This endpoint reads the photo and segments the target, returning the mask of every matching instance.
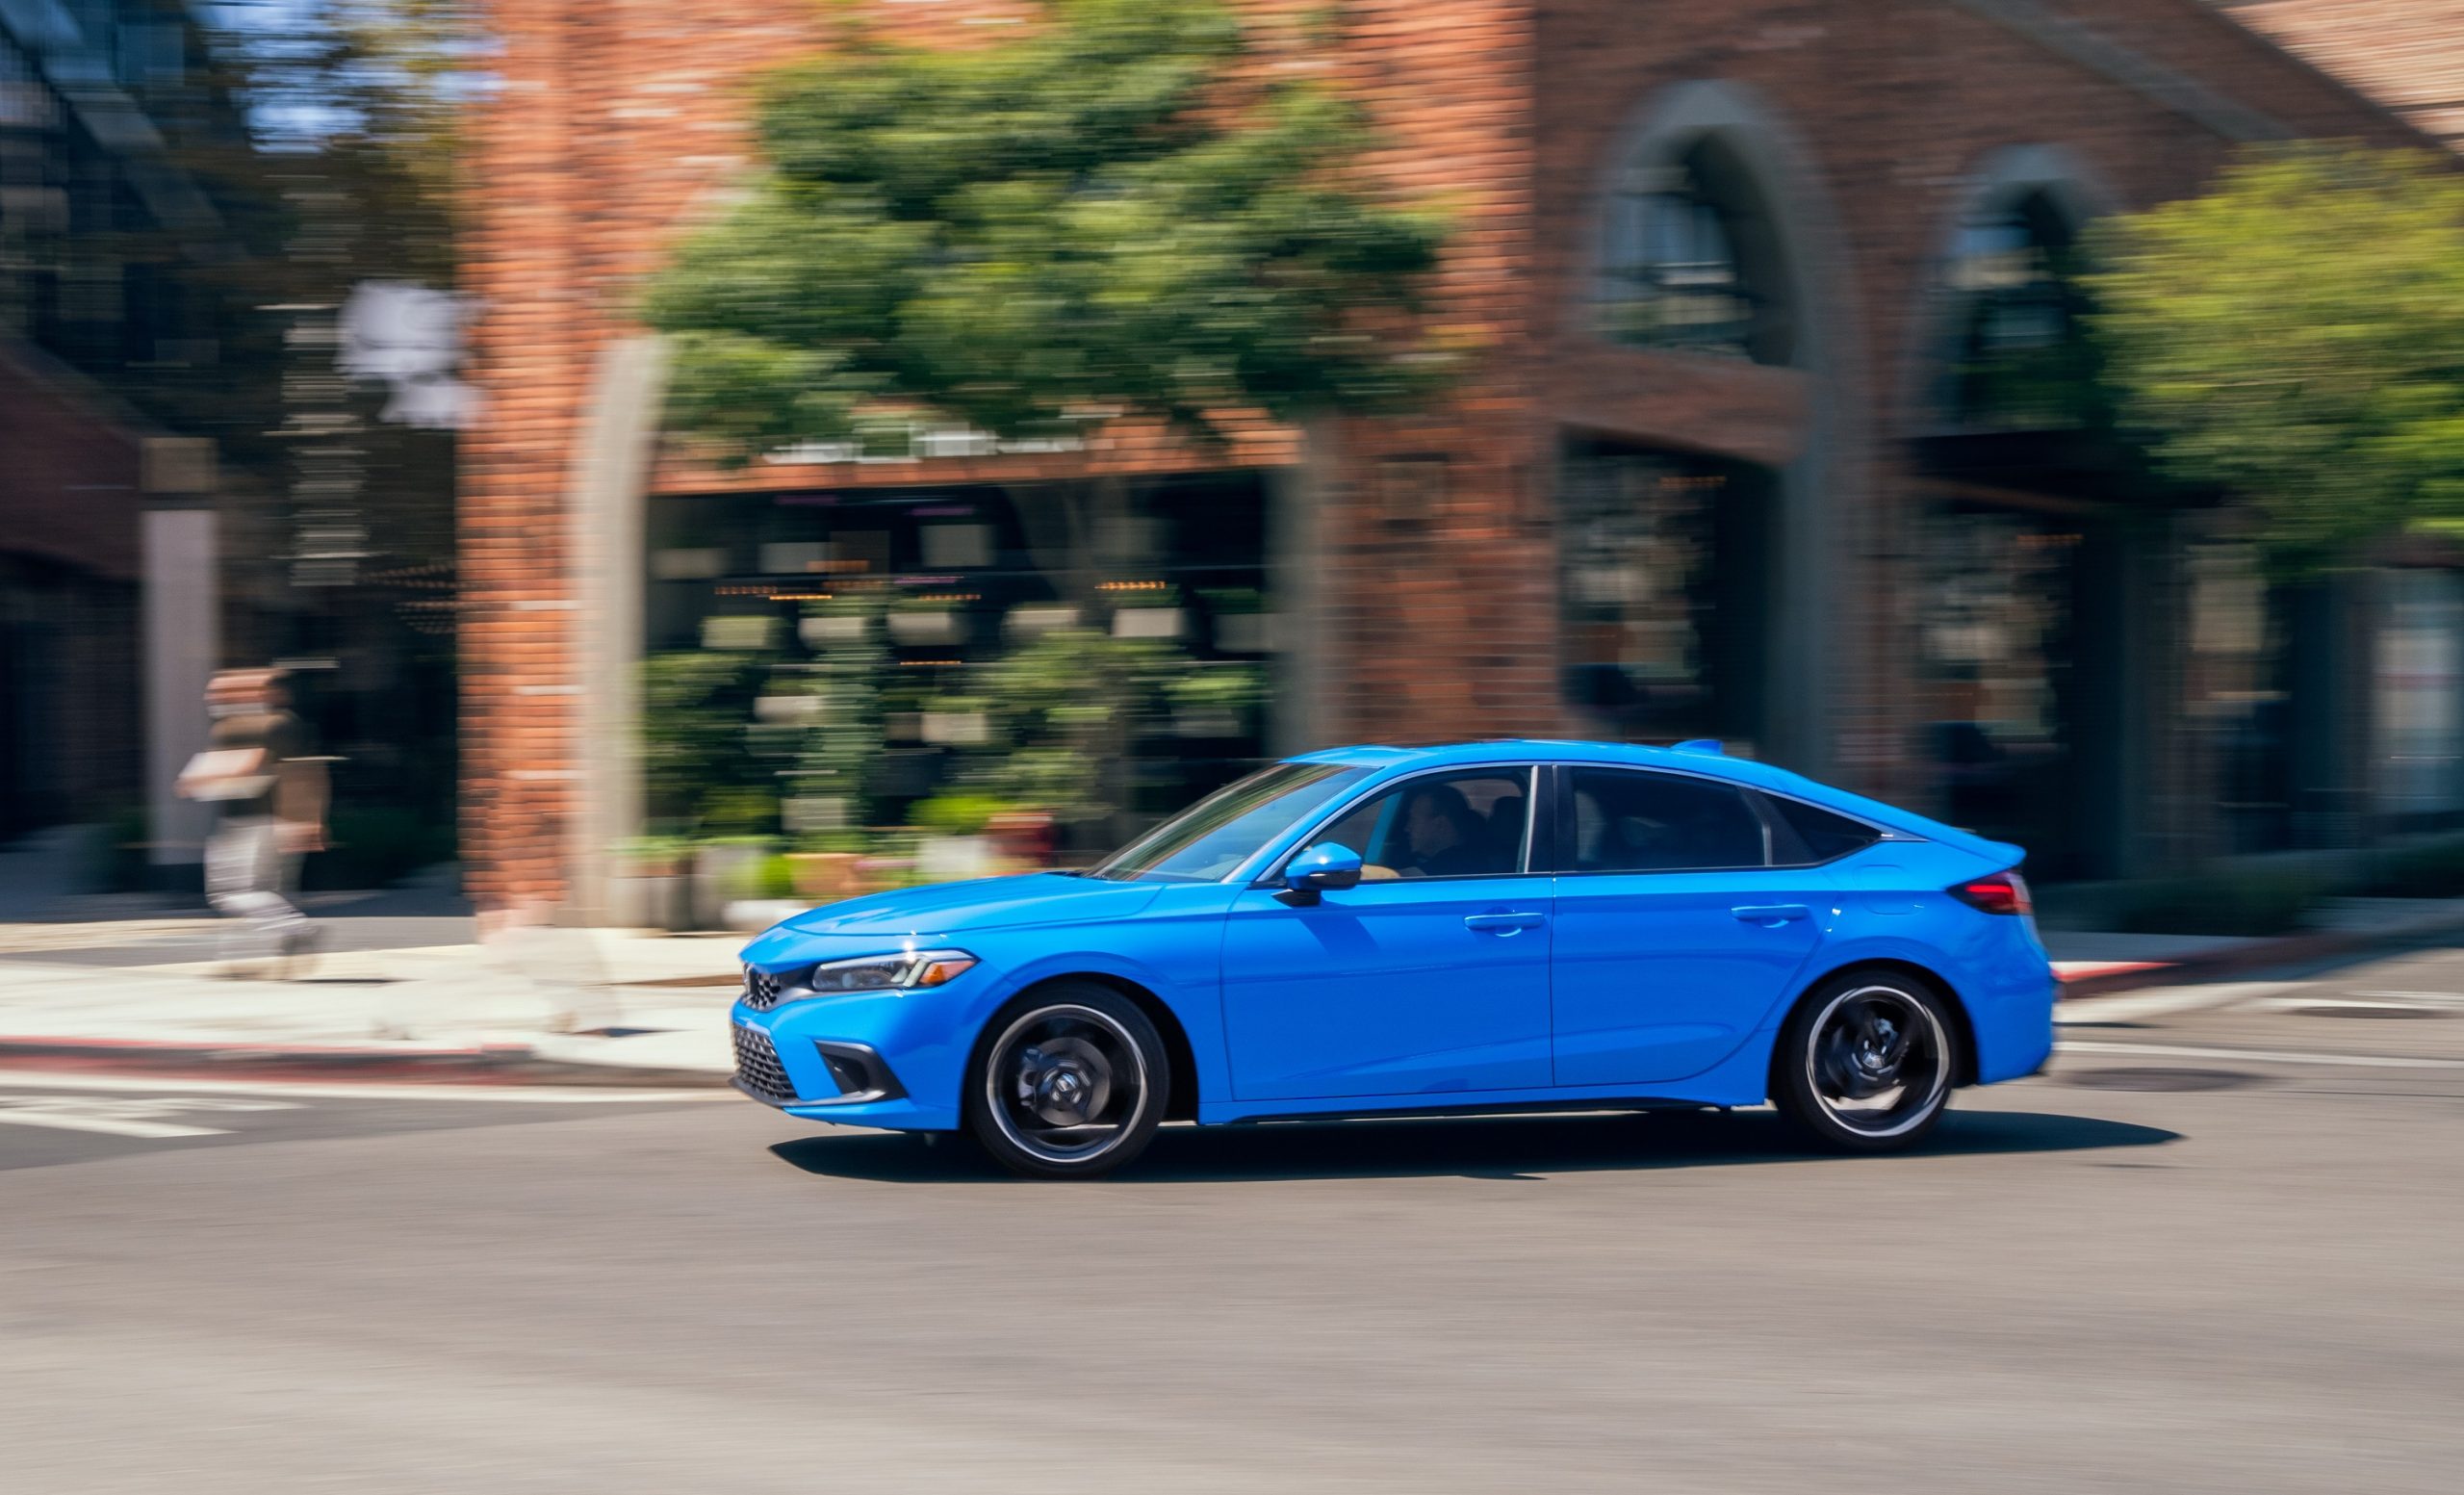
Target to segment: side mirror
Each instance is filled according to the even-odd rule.
[[[1363,863],[1359,854],[1340,843],[1324,842],[1306,848],[1287,863],[1284,873],[1285,891],[1276,895],[1289,904],[1298,906],[1317,903],[1324,890],[1352,889],[1361,881]]]

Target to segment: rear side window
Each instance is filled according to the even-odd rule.
[[[1764,826],[1740,791],[1732,786],[1707,781],[1642,771],[1574,767],[1564,770],[1564,870],[1575,872],[1639,872],[1759,867],[1767,864]]]
[[[1805,864],[1833,861],[1860,850],[1879,839],[1880,833],[1861,822],[1801,802],[1767,796],[1765,802],[1775,813],[1774,860],[1783,864]]]

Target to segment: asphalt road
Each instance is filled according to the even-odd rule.
[[[2300,985],[2251,983],[2071,1026],[2049,1076],[1973,1093],[1924,1155],[1872,1161],[1804,1156],[1766,1115],[1415,1121],[1164,1134],[1145,1165],[1111,1184],[1023,1184],[994,1176],[954,1147],[808,1128],[739,1099],[595,1100],[1,1080],[0,1485],[12,1491],[682,1491],[728,1487],[1019,1492],[1133,1490],[2434,1491],[2464,1488],[2464,955],[2442,951],[2343,969]]]

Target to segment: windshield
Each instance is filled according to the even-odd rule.
[[[1257,772],[1219,790],[1144,835],[1090,870],[1088,875],[1115,880],[1212,881],[1228,874],[1279,835],[1366,776],[1368,769],[1319,762],[1286,762]]]

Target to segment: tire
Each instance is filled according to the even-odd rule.
[[[1090,982],[1062,982],[1037,989],[1003,1009],[990,1022],[968,1077],[965,1121],[972,1135],[994,1159],[1014,1173],[1038,1178],[1092,1178],[1126,1165],[1146,1148],[1169,1102],[1171,1077],[1166,1046],[1150,1020],[1134,1003],[1109,988]]]
[[[1940,1121],[1960,1071],[1959,1029],[1944,996],[1928,983],[1897,970],[1842,971],[1807,993],[1782,1031],[1773,1065],[1772,1101],[1799,1131],[1823,1147],[1839,1152],[1878,1153],[1901,1150],[1920,1142]]]

